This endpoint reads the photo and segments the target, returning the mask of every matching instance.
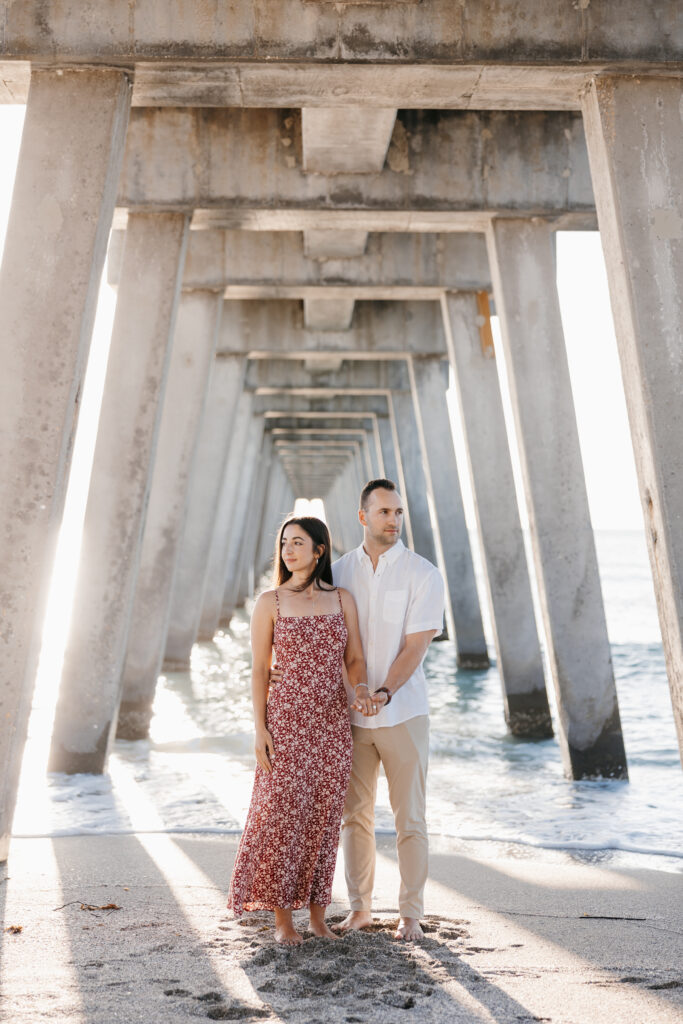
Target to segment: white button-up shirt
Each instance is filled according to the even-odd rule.
[[[388,671],[403,647],[406,635],[429,630],[443,631],[444,585],[439,570],[427,560],[407,548],[400,540],[379,557],[376,571],[362,545],[344,555],[332,565],[333,582],[351,592],[357,606],[361,638],[368,671],[368,684],[371,691],[384,685]],[[377,715],[365,717],[360,712],[350,711],[352,724],[368,728],[384,727],[398,724],[418,715],[428,714],[429,708],[426,681],[422,663],[392,697],[391,703],[380,710]]]

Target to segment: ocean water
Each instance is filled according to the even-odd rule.
[[[572,782],[564,776],[557,740],[523,742],[506,734],[497,669],[468,673],[456,669],[453,642],[432,643],[426,659],[432,716],[428,814],[429,832],[493,856],[553,856],[553,850],[581,860],[683,871],[683,779],[644,539],[638,533],[598,533],[596,537],[630,777],[629,781]],[[249,802],[252,776],[252,727],[249,676],[248,612],[246,608],[214,643],[195,646],[190,672],[169,674],[160,679],[150,740],[116,743],[108,776],[54,774],[30,779],[27,767],[14,826],[14,835],[56,835],[153,831],[228,833],[240,831]],[[391,832],[393,825],[385,784],[381,779],[376,814],[377,830]]]

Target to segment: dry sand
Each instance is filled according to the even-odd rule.
[[[206,1020],[279,1021],[294,1024],[369,1022],[491,1022],[550,1021],[554,1024],[679,1024],[683,1018],[683,875],[582,865],[556,853],[538,859],[485,858],[455,844],[433,842],[424,943],[405,945],[391,938],[397,915],[391,911],[399,883],[392,839],[379,842],[376,925],[371,930],[335,941],[308,937],[300,948],[286,949],[273,944],[272,915],[257,912],[234,922],[223,906],[237,841],[232,838],[139,835],[15,840],[1,893],[5,928],[20,927],[22,931],[2,933],[0,1018],[17,1024],[56,1021],[72,1024]],[[329,918],[341,920],[346,905],[340,864]],[[304,929],[306,914],[295,915]]]

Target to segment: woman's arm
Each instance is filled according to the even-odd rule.
[[[258,764],[267,772],[272,771],[271,759],[274,753],[273,740],[266,726],[266,710],[268,687],[268,676],[272,656],[273,634],[273,616],[275,604],[273,591],[260,595],[254,606],[251,622],[252,675],[251,680],[255,730],[255,754]]]
[[[367,671],[362,647],[356,606],[353,597],[347,590],[340,588],[341,601],[348,633],[348,639],[344,655],[344,660],[350,685],[353,687],[355,699],[351,707],[365,714],[372,714],[372,701],[367,684]]]

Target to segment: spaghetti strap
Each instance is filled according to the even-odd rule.
[[[276,604],[277,614],[278,619],[280,616],[280,611],[279,598],[278,591],[277,587],[274,591]]]
[[[340,588],[337,587],[337,592],[339,600],[341,613],[343,614],[343,605],[341,597]]]

